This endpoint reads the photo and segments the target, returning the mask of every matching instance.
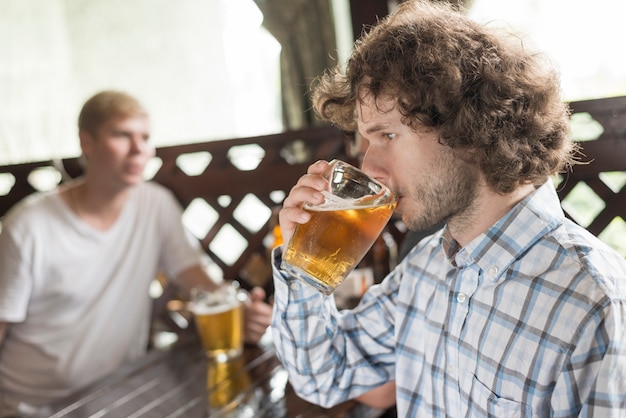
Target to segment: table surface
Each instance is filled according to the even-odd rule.
[[[327,410],[311,404],[298,397],[288,383],[287,374],[276,357],[273,348],[246,347],[241,358],[226,364],[218,364],[208,361],[196,338],[189,338],[179,342],[168,350],[153,350],[136,363],[122,367],[115,373],[42,411],[37,417],[191,417],[289,417],[310,418],[319,417],[366,418],[379,416],[384,412],[350,401]]]

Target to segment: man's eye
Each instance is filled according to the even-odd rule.
[[[386,139],[391,140],[393,140],[395,138],[396,134],[394,133],[384,133],[383,135]]]

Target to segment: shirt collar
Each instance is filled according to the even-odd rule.
[[[515,206],[497,222],[485,232],[477,237],[463,248],[458,248],[458,243],[451,237],[446,228],[442,236],[442,243],[444,250],[449,257],[455,257],[450,261],[458,267],[464,267],[474,263],[494,282],[498,280],[503,272],[524,252],[543,236],[563,222],[564,215],[560,205],[560,201],[551,180],[549,180]]]

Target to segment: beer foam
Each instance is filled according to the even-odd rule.
[[[194,314],[199,315],[212,315],[222,313],[233,309],[239,306],[241,304],[237,301],[233,301],[227,304],[213,305],[206,305],[195,303],[191,303],[191,310]]]
[[[362,208],[356,202],[358,201],[355,199],[344,199],[335,195],[334,195],[327,191],[322,191],[323,196],[324,195],[325,199],[323,203],[315,206],[306,205],[306,209],[317,211],[325,211],[340,210],[357,209]]]

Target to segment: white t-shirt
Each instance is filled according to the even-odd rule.
[[[148,341],[151,306],[148,287],[160,269],[172,278],[185,269],[202,262],[200,251],[181,224],[181,207],[169,191],[154,183],[143,183],[133,188],[118,220],[109,230],[102,232],[91,227],[70,210],[56,191],[35,194],[23,200],[6,216],[0,236],[0,321],[12,323],[0,352],[0,411],[20,402],[36,405],[42,405],[72,392],[110,373],[124,363],[136,359],[145,353]]]

